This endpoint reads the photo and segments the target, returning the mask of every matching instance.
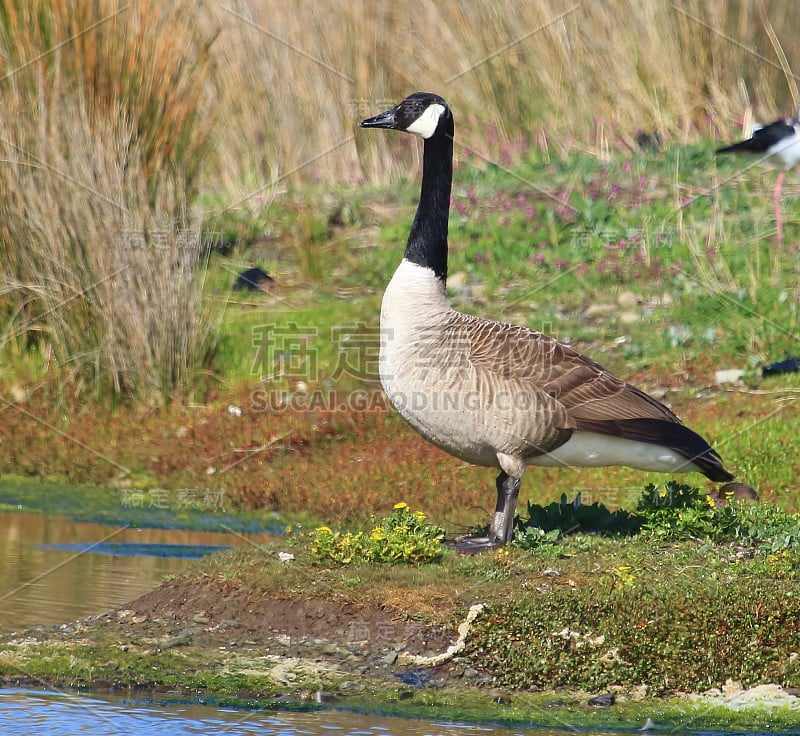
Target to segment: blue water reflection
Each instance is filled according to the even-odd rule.
[[[516,732],[505,729],[470,725],[416,721],[331,711],[304,713],[279,713],[263,711],[239,711],[209,706],[180,704],[160,706],[122,698],[91,697],[76,694],[8,688],[0,690],[0,733],[6,736],[116,736],[138,734],[150,736],[183,736],[187,734],[214,736],[345,736],[464,736],[487,733],[508,736]],[[547,736],[553,731],[536,729],[537,736]]]

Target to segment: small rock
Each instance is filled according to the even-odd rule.
[[[759,498],[758,494],[752,486],[744,483],[734,481],[722,485],[714,492],[707,495],[714,501],[714,506],[725,506],[729,500],[748,501],[758,502]]]
[[[556,570],[552,568],[546,568],[542,573],[543,576],[552,577],[560,577],[561,575],[560,571]]]
[[[239,406],[233,405],[229,405],[227,408],[229,414],[233,416],[240,417],[242,416],[242,410]]]
[[[191,628],[181,630],[177,635],[161,638],[157,643],[158,648],[162,651],[178,646],[188,645],[197,629]]]
[[[175,431],[175,435],[178,439],[182,439],[188,436],[189,432],[189,428],[185,426],[181,426]]]
[[[148,616],[146,614],[142,614],[140,615],[136,615],[131,618],[131,622],[135,624],[140,624],[145,622],[148,620]]]
[[[715,372],[715,382],[720,385],[724,384],[735,383],[741,379],[744,375],[744,370],[740,369],[725,369],[723,370],[719,370]]]
[[[284,562],[288,562],[294,560],[295,558],[294,554],[285,552],[278,552],[278,557],[279,561]]]
[[[617,298],[617,304],[624,308],[629,308],[637,306],[642,302],[641,298],[632,291],[622,291]]]
[[[460,271],[448,275],[447,280],[447,287],[457,290],[462,288],[466,285],[468,278],[468,273],[464,271]]]
[[[318,703],[333,703],[338,702],[339,699],[334,695],[321,690],[317,690],[315,694],[315,701]]]
[[[466,679],[473,679],[478,678],[480,674],[476,669],[467,666],[464,670],[463,677]]]
[[[639,314],[629,311],[624,311],[626,312],[622,312],[618,315],[618,319],[621,324],[628,325],[636,323],[639,319]]]
[[[385,655],[381,660],[382,664],[389,665],[389,666],[394,665],[398,658],[398,653],[395,651],[391,651]]]
[[[192,618],[193,622],[200,624],[206,624],[210,623],[210,619],[209,614],[205,611],[201,611],[194,614]]]
[[[585,316],[589,318],[611,314],[617,311],[616,305],[612,304],[591,304],[585,311]]]

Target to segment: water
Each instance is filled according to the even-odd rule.
[[[400,736],[469,736],[487,733],[508,736],[520,732],[494,727],[436,722],[426,722],[332,711],[305,713],[281,713],[262,711],[242,711],[191,704],[159,705],[124,698],[90,697],[70,693],[0,688],[0,732],[5,736],[76,736],[114,736],[140,733],[155,736],[209,735],[213,736]],[[534,733],[538,736],[549,736],[557,732],[538,729]]]
[[[25,688],[0,688],[0,734],[8,736],[130,736],[137,733],[158,736],[481,736],[488,733],[497,736],[563,736],[569,732],[584,736],[627,736],[642,732],[641,728],[633,727],[622,730],[575,728],[565,723],[562,728],[542,727],[533,722],[511,729],[496,726],[439,721],[412,720],[378,715],[361,715],[344,711],[324,710],[309,712],[285,712],[231,709],[185,702],[149,701],[145,699],[114,696],[89,696],[75,693]],[[668,733],[674,736],[744,736],[797,736],[798,731],[756,732],[709,729],[691,730],[665,723],[658,723],[645,733]]]
[[[24,513],[0,513],[0,632],[17,631],[38,625],[53,626],[103,612],[131,601],[157,587],[167,575],[175,575],[186,569],[192,559],[226,547],[267,541],[271,536],[176,530],[128,528],[75,522],[67,517]]]

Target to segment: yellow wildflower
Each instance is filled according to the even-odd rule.
[[[408,509],[408,504],[402,501],[397,503],[393,506],[394,510],[401,510]]]

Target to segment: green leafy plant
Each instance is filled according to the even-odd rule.
[[[721,507],[702,490],[670,480],[663,488],[650,484],[646,486],[637,506],[637,512],[644,517],[643,530],[659,538],[674,540],[697,538],[716,543],[734,542],[744,546],[753,547],[764,554],[776,554],[785,550],[800,550],[800,515],[790,513],[772,504],[754,504],[731,501]]]
[[[662,488],[650,483],[645,487],[637,505],[637,510],[644,518],[643,530],[657,537],[667,539],[687,539],[691,538],[714,539],[726,536],[722,528],[724,524],[709,497],[698,488],[669,480]]]
[[[441,541],[444,536],[444,529],[429,522],[422,511],[411,511],[405,502],[395,504],[392,514],[373,527],[370,532],[337,532],[324,525],[316,529],[312,547],[313,554],[321,560],[334,562],[343,565],[357,561],[420,564],[440,559],[443,553]]]
[[[627,535],[636,533],[641,525],[641,519],[622,509],[611,511],[603,503],[582,504],[579,495],[572,501],[568,501],[566,494],[562,494],[560,501],[551,503],[545,506],[528,502],[527,511],[529,517],[525,520],[516,519],[514,543],[525,549],[539,549],[554,545],[563,535],[578,532],[588,532],[602,534],[606,536]]]

